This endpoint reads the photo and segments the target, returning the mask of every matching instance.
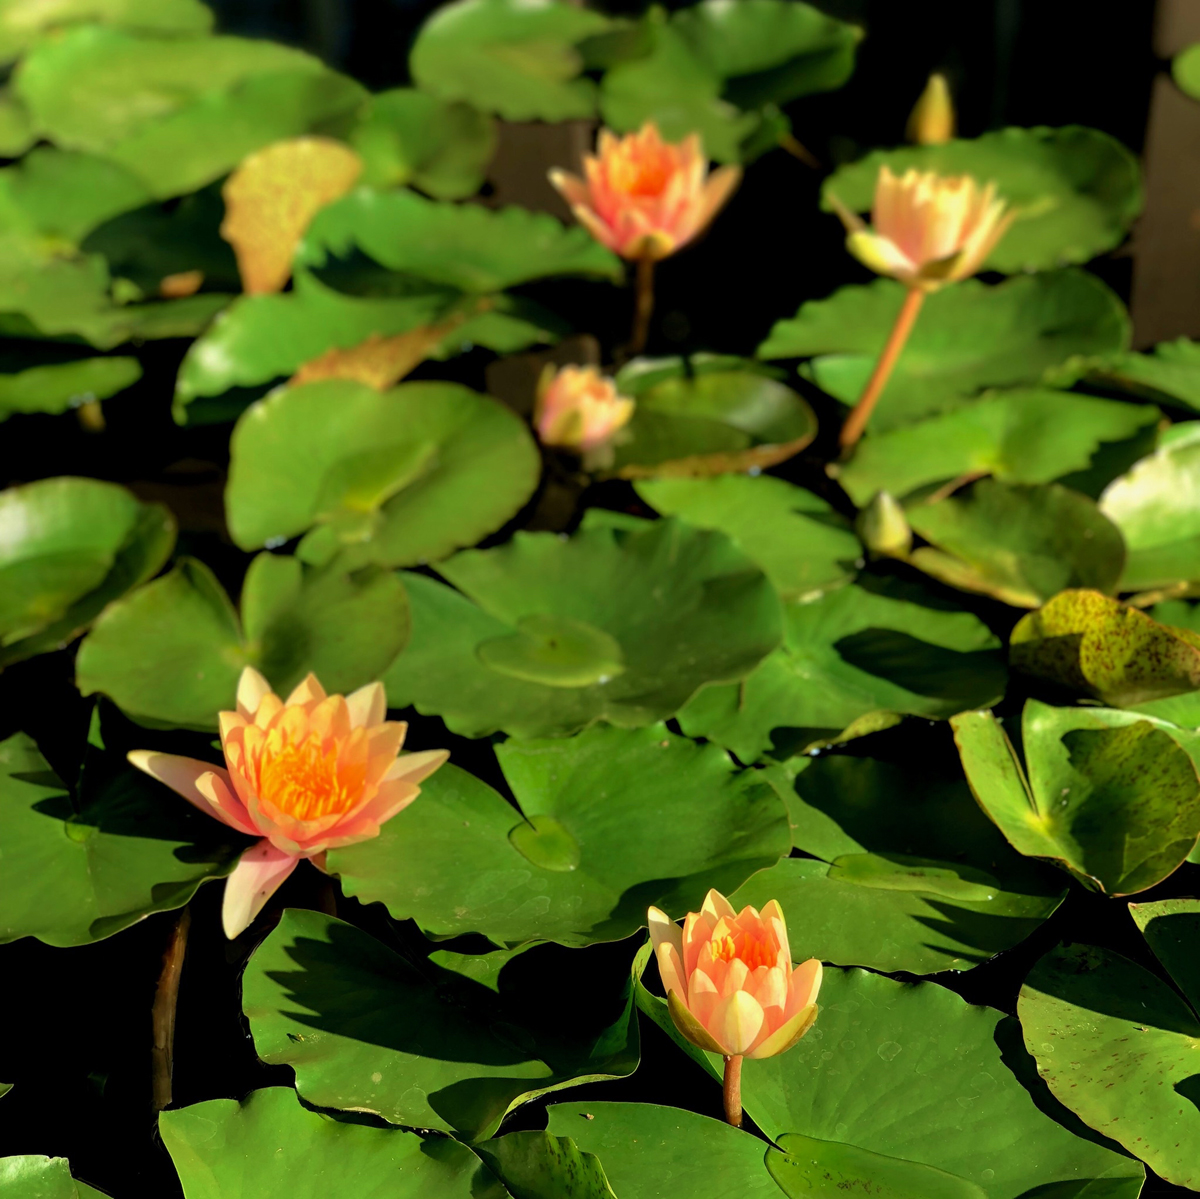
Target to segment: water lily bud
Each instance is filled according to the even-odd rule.
[[[614,434],[629,422],[635,408],[635,401],[621,396],[613,379],[602,377],[596,367],[566,366],[558,370],[549,365],[541,376],[535,405],[534,424],[543,445],[573,449],[587,456],[610,442]]]
[[[548,172],[551,182],[569,203],[577,219],[601,243],[627,259],[659,260],[671,255],[703,231],[733,192],[741,178],[740,166],[722,166],[710,174],[699,134],[691,134],[678,143],[664,142],[654,122],[647,122],[640,131],[619,138],[609,130],[600,131],[596,154],[584,157],[585,180],[556,168]]]
[[[932,73],[910,115],[907,128],[908,140],[919,145],[939,145],[951,140],[955,136],[956,114],[946,78],[940,73]]]
[[[859,514],[856,524],[858,534],[870,552],[879,556],[902,558],[908,556],[912,543],[912,531],[901,505],[887,491],[880,491]]]
[[[259,672],[246,666],[238,685],[236,710],[218,713],[225,768],[182,756],[139,750],[128,754],[131,764],[166,784],[203,811],[244,834],[262,838],[244,852],[225,886],[222,924],[229,939],[246,928],[302,859],[377,836],[381,825],[411,803],[420,793],[420,782],[441,766],[450,755],[442,749],[400,756],[407,725],[386,720],[386,697],[381,683],[371,683],[348,696],[328,695],[311,673],[282,701]]]
[[[793,968],[784,916],[776,900],[769,901],[760,912],[748,905],[738,914],[722,894],[710,889],[699,913],[688,913],[682,930],[656,907],[648,910],[649,929],[672,1019],[682,1035],[702,1049],[730,1057],[766,1058],[780,1054],[800,1040],[817,1018],[816,999],[822,979],[822,964],[812,958]]]
[[[848,231],[847,249],[874,272],[895,278],[910,287],[929,291],[976,274],[1017,215],[997,196],[994,182],[982,187],[972,176],[943,177],[933,172],[907,171],[898,178],[886,165],[880,168],[873,204],[871,228],[833,196],[829,198]]]

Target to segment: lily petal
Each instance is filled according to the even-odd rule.
[[[235,798],[229,776],[224,769],[211,763],[183,756],[141,750],[128,752],[127,759],[135,767],[166,785],[205,813],[240,831],[254,835],[256,830],[244,816],[244,808]],[[210,776],[226,789],[230,798],[230,803],[218,802],[215,789],[199,783],[206,776]]]
[[[292,872],[300,859],[294,855],[286,854],[264,840],[246,850],[226,882],[222,912],[222,922],[227,939],[232,940],[249,926],[269,899]]]

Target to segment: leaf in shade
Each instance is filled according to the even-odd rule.
[[[483,782],[449,765],[424,782],[421,797],[374,840],[328,853],[329,870],[340,875],[344,892],[366,903],[383,902],[396,919],[412,919],[439,939],[476,931],[499,943],[514,944],[536,938],[577,945],[626,937],[643,925],[649,903],[677,915],[697,908],[710,886],[731,892],[755,871],[775,863],[789,846],[786,812],[778,795],[761,772],[739,772],[716,746],[699,746],[658,726],[630,732],[602,725],[572,738],[505,742],[497,751],[504,774],[519,804],[519,810]],[[659,834],[664,827],[674,830],[667,842]]]
[[[1092,590],[1066,590],[1018,622],[1010,637],[1010,662],[1013,668],[1115,706],[1130,707],[1200,689],[1200,632],[1162,624],[1145,613]]]
[[[1200,343],[1186,338],[1179,338],[1173,341],[1160,343],[1149,353],[1124,352],[1107,355],[1088,365],[1087,380],[1109,389],[1118,389],[1168,405],[1200,410]]]
[[[301,1097],[314,1105],[377,1114],[392,1123],[457,1133],[473,1139],[491,1136],[505,1115],[521,1104],[564,1086],[630,1074],[638,1063],[638,1037],[629,976],[621,966],[610,980],[593,973],[591,992],[568,1017],[540,983],[537,962],[512,972],[519,980],[508,986],[502,971],[500,994],[426,962],[418,967],[353,926],[319,912],[289,910],[249,963],[243,982],[243,1001],[258,1053],[269,1063],[293,1067]],[[529,952],[546,960],[567,951],[544,947]]]
[[[1079,270],[1069,269],[1013,278],[993,287],[976,280],[965,280],[930,296],[871,419],[871,433],[880,434],[918,419],[954,408],[988,388],[1075,382],[1078,360],[1126,349],[1130,338],[1129,318],[1118,297],[1097,278]],[[861,394],[903,302],[904,286],[887,278],[843,287],[828,298],[804,303],[794,318],[778,322],[756,353],[763,359],[814,357],[807,370],[823,389],[849,405]]]
[[[521,1131],[478,1144],[474,1148],[502,1181],[514,1199],[616,1199],[599,1160],[593,1153],[581,1152],[572,1138],[555,1136],[549,1132]]]
[[[1087,885],[1111,895],[1131,894],[1155,886],[1180,866],[1195,848],[1200,831],[1200,783],[1194,758],[1200,755],[1200,735],[1129,713],[1090,708],[1055,708],[1029,699],[1021,719],[1024,768],[1001,725],[990,712],[964,713],[952,721],[967,777],[980,805],[1020,853],[1053,860]]]
[[[119,393],[138,381],[143,373],[137,358],[123,357],[83,359],[71,362],[34,366],[15,373],[0,375],[0,420],[17,413],[43,413],[60,414],[87,402],[106,399]]]

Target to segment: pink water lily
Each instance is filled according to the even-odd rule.
[[[578,367],[567,365],[556,371],[551,367],[546,368],[539,383],[534,414],[534,424],[542,444],[573,449],[588,455],[610,441],[629,421],[635,409],[635,401],[620,395],[613,380],[601,375],[595,366]]]
[[[129,762],[172,788],[195,806],[242,833],[261,839],[244,851],[225,886],[223,928],[230,939],[244,930],[303,858],[320,860],[324,852],[378,836],[380,826],[413,801],[420,792],[419,784],[449,758],[446,750],[400,755],[407,725],[386,720],[386,696],[381,683],[371,683],[348,696],[328,695],[311,673],[282,701],[259,672],[247,666],[240,677],[235,711],[221,711],[219,724],[225,767],[182,756],[140,750],[129,753]]]

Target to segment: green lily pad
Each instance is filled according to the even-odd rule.
[[[411,565],[441,558],[496,531],[528,501],[540,478],[541,458],[525,423],[504,405],[456,384],[437,382],[404,383],[384,393],[347,379],[276,390],[246,410],[233,433],[226,505],[232,538],[246,550],[280,542],[313,528],[298,552],[309,561],[321,561],[344,547],[358,564]]]
[[[1177,85],[1187,94],[1195,98],[1200,98],[1200,44],[1192,44],[1175,56],[1172,63],[1172,75]]]
[[[947,498],[911,507],[905,512],[912,529],[932,545],[911,551],[907,561],[935,578],[961,589],[987,594],[1017,607],[1035,608],[1066,588],[1088,588],[1110,593],[1116,589],[1124,561],[1124,545],[1119,531],[1088,497],[1058,484],[1020,486],[985,478]]]
[[[608,634],[586,622],[558,616],[534,615],[519,619],[516,633],[480,643],[476,649],[480,659],[492,670],[524,681],[572,689],[606,682],[624,671],[623,653],[618,642]]]
[[[11,374],[0,375],[0,420],[17,413],[40,413],[60,414],[89,401],[106,399],[121,392],[139,380],[142,373],[138,359],[124,357],[82,359],[72,362],[36,366]]]
[[[414,88],[397,88],[372,96],[365,113],[350,135],[350,142],[364,161],[362,184],[383,189],[411,184],[437,199],[465,199],[475,194],[483,184],[486,170],[496,148],[497,132],[493,118],[462,102],[447,103]]]
[[[1058,128],[1006,128],[971,139],[956,139],[943,144],[874,151],[852,165],[841,167],[823,185],[823,208],[831,210],[830,195],[835,195],[851,210],[865,212],[870,208],[880,167],[887,164],[896,174],[912,168],[948,175],[972,174],[980,183],[996,182],[998,192],[1018,213],[1018,218],[986,260],[986,268],[1011,274],[1085,262],[1119,245],[1141,210],[1143,199],[1141,175],[1137,159],[1114,138],[1098,130],[1075,125]]]
[[[122,487],[98,480],[66,477],[44,480],[0,492],[0,667],[64,645],[84,631],[108,604],[157,573],[170,554],[175,538],[174,522],[165,508],[157,504],[143,504]]]
[[[934,983],[905,983],[857,970],[825,970],[816,1025],[794,1048],[774,1058],[745,1062],[741,1093],[746,1112],[768,1138],[797,1134],[931,1167],[979,1186],[990,1199],[1018,1199],[1051,1187],[1065,1194],[1092,1189],[1116,1199],[1136,1199],[1144,1179],[1143,1164],[1073,1132],[1042,1109],[1055,1106],[1048,1096],[1034,1100],[1026,1086],[1039,1086],[1021,1046],[1016,1021],[990,1008],[972,1006]],[[719,1079],[721,1058],[690,1048],[675,1031],[664,1002],[642,989],[637,1002],[677,1043]]]
[[[766,573],[783,600],[810,600],[851,580],[862,559],[862,547],[847,521],[816,495],[774,477],[727,474],[712,478],[647,480],[637,483],[638,496],[665,516],[677,516],[696,527],[721,531]]]
[[[1021,942],[1055,911],[1065,894],[1065,883],[1057,873],[1016,853],[973,801],[953,756],[940,744],[905,766],[874,758],[834,753],[803,761],[803,769],[780,787],[789,807],[794,844],[815,858],[790,857],[750,878],[731,898],[736,906],[761,906],[777,898],[792,925],[792,947],[797,960],[812,956],[839,964],[922,974],[970,968]]]
[[[0,152],[3,156],[16,158],[25,153],[37,142],[38,134],[24,105],[11,94],[9,87],[0,88]]]
[[[160,1113],[159,1130],[189,1199],[261,1199],[266,1195],[286,1194],[295,1199],[324,1199],[336,1190],[360,1196],[385,1195],[393,1199],[500,1199],[502,1193],[492,1175],[468,1147],[448,1138],[423,1138],[416,1133],[339,1121],[304,1107],[290,1088],[274,1087],[251,1092],[244,1100],[218,1099]]]
[[[1155,886],[1185,862],[1200,838],[1200,780],[1193,757],[1200,754],[1200,736],[1127,713],[1088,708],[1055,708],[1030,699],[1021,718],[1025,770],[997,718],[988,712],[965,713],[952,721],[970,786],[982,807],[1020,853],[1053,860],[1089,887],[1114,895],[1130,894]]]
[[[50,1158],[38,1155],[0,1157],[0,1184],[6,1196],[15,1199],[78,1199],[79,1193],[75,1181],[71,1175],[68,1161],[64,1158]]]
[[[724,536],[665,519],[629,532],[608,528],[586,528],[567,540],[548,533],[518,533],[509,544],[489,550],[467,550],[437,564],[437,569],[458,591],[419,575],[405,575],[413,612],[414,638],[384,678],[393,702],[440,715],[454,732],[479,737],[500,729],[519,736],[564,735],[602,719],[622,727],[638,727],[673,715],[702,686],[742,679],[780,642],[780,606],[768,581]],[[584,685],[568,687],[561,675],[548,685],[494,670],[478,647],[516,634],[518,623],[530,617],[585,623],[595,648],[599,631],[618,646],[625,669]],[[616,649],[604,642],[605,669]]]
[[[508,1112],[525,1102],[562,1087],[632,1073],[638,1062],[638,1037],[629,976],[618,970],[614,986],[595,976],[591,993],[566,1015],[559,1000],[540,983],[535,956],[521,955],[525,972],[519,983],[494,991],[427,963],[419,969],[367,934],[324,913],[289,910],[249,963],[243,981],[243,1002],[258,1052],[268,1063],[292,1066],[300,1095],[310,1104],[376,1114],[395,1124],[437,1129],[479,1139],[491,1135]]]
[[[1013,484],[1049,483],[1070,473],[1086,471],[1102,445],[1126,440],[1161,419],[1158,409],[1058,391],[1029,388],[987,394],[966,406],[865,439],[848,464],[837,469],[837,479],[860,508],[882,489],[900,500],[921,488],[971,475],[986,474]]]
[[[584,1151],[597,1156],[615,1193],[622,1199],[661,1199],[674,1195],[697,1199],[725,1199],[728,1195],[748,1199],[777,1199],[780,1193],[766,1167],[764,1142],[753,1135],[712,1118],[676,1108],[646,1104],[587,1101],[552,1105],[548,1110],[550,1135],[568,1137]]]
[[[1196,1103],[1196,1050],[1200,1040],[1200,1023],[1193,1008],[1165,981],[1141,965],[1111,950],[1081,945],[1053,950],[1034,967],[1021,991],[1018,1008],[1026,1046],[1037,1061],[1038,1072],[1056,1098],[1089,1125],[1136,1154],[1168,1182],[1195,1190],[1200,1183],[1200,1110]],[[1188,912],[1161,917],[1162,921],[1194,923],[1194,900]]]
[[[349,573],[336,561],[322,569],[306,568],[297,559],[262,553],[251,563],[241,594],[241,618],[209,567],[194,559],[182,559],[171,572],[109,606],[79,649],[76,682],[83,694],[102,692],[114,700],[132,719],[147,725],[211,730],[217,728],[217,712],[233,708],[238,678],[245,664],[257,666],[279,692],[285,693],[312,670],[330,693],[346,693],[380,676],[406,642],[408,634],[407,601],[398,577],[371,567]]]
[[[414,919],[429,935],[442,938],[478,931],[495,942],[513,944],[535,938],[575,945],[624,938],[643,925],[649,903],[679,915],[697,908],[710,886],[730,892],[755,871],[775,863],[790,847],[786,812],[776,792],[760,772],[739,772],[716,746],[699,746],[658,726],[630,732],[601,726],[569,739],[506,742],[496,748],[501,767],[519,805],[518,810],[483,782],[448,765],[424,782],[419,800],[382,828],[379,838],[328,853],[329,871],[341,875],[343,890],[365,903],[383,902],[395,919]]]
[[[106,753],[103,728],[95,716],[76,795],[70,795],[27,734],[19,733],[0,743],[0,853],[6,861],[23,863],[21,870],[8,873],[0,899],[0,943],[31,935],[51,946],[84,945],[114,934],[155,912],[183,907],[205,880],[227,875],[245,844],[244,839],[183,801],[172,801],[158,784],[130,766],[114,744]]]
[[[1006,677],[997,639],[979,619],[910,584],[866,577],[810,602],[785,604],[785,643],[744,680],[736,685],[705,688],[679,712],[680,725],[691,736],[705,736],[732,750],[742,761],[753,762],[767,752],[790,754],[838,736],[856,721],[884,711],[941,718],[1000,698]]]
[[[125,166],[161,199],[198,189],[225,174],[254,149],[350,114],[366,100],[366,91],[355,82],[326,68],[315,56],[268,41],[229,37],[177,38],[136,34],[118,29],[85,25],[38,44],[17,69],[14,87],[40,129],[60,147],[100,154]]]
[[[1197,513],[1200,497],[1200,422],[1184,422],[1164,431],[1155,452],[1135,463],[1130,470],[1109,484],[1099,501],[1101,510],[1120,529],[1128,550],[1120,589],[1128,591],[1166,587],[1200,578],[1200,517]]]
[[[1011,279],[994,286],[970,279],[932,294],[926,301],[913,332],[882,395],[869,427],[875,435],[956,406],[987,388],[1054,383],[1073,360],[1127,349],[1130,337],[1129,319],[1118,297],[1097,278],[1079,270],[1070,269]],[[852,404],[862,392],[904,299],[904,286],[887,278],[869,284],[844,286],[827,299],[805,302],[794,318],[778,322],[756,353],[763,359],[815,357],[808,369],[816,382],[837,399]]]
[[[36,0],[9,0],[0,16],[0,62],[12,62],[50,32],[81,23],[99,23],[140,32],[183,35],[200,35],[210,32],[213,22],[213,11],[199,0],[57,0],[52,6]]]
[[[429,200],[409,190],[379,191],[363,186],[324,208],[314,219],[297,253],[298,265],[316,270],[357,250],[385,268],[470,294],[488,294],[540,278],[558,275],[581,275],[618,281],[624,273],[620,260],[579,227],[564,228],[554,217],[513,206],[498,210]]]
[[[601,14],[557,0],[532,5],[518,0],[457,0],[436,10],[420,29],[411,52],[410,69],[418,87],[443,100],[468,102],[485,111],[495,112],[510,121],[555,121],[592,117],[595,112],[595,84],[581,76],[584,61],[576,48],[581,41],[609,29],[609,19]]]
[[[1091,590],[1071,590],[1054,597],[1043,608],[1022,618],[1014,628],[1010,640],[1010,662],[1014,668],[1114,706],[1129,707],[1200,689],[1200,632],[1159,623],[1149,615]]]
[[[599,1160],[594,1154],[582,1152],[571,1138],[555,1136],[547,1132],[525,1131],[517,1132],[476,1145],[475,1149],[516,1199],[616,1199]]]
[[[1180,338],[1173,341],[1161,343],[1148,353],[1127,352],[1109,355],[1091,364],[1087,374],[1088,380],[1110,388],[1116,388],[1177,407],[1200,409],[1200,344],[1187,338]]]
[[[1134,711],[1150,715],[1188,729],[1200,729],[1200,690],[1192,690],[1179,694],[1132,705]],[[1146,612],[1152,619],[1174,631],[1184,630],[1184,635],[1200,633],[1200,610],[1195,603],[1179,600],[1156,604]]]

